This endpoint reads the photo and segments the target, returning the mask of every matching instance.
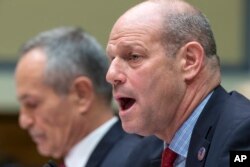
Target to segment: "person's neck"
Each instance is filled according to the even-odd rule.
[[[68,154],[69,151],[73,146],[84,138],[96,129],[112,118],[114,116],[112,111],[111,107],[104,105],[99,105],[101,106],[95,105],[89,111],[83,115],[79,116],[79,118],[77,121],[75,128],[77,133],[73,133],[71,137],[72,140],[70,142],[67,153],[64,155]]]
[[[170,143],[172,139],[177,131],[181,126],[189,117],[193,112],[198,105],[202,102],[212,90],[220,84],[220,75],[219,73],[214,75],[209,75],[207,78],[201,77],[195,81],[191,84],[187,85],[187,87],[184,95],[181,102],[176,111],[176,114],[173,121],[172,122],[172,126],[166,129],[165,134],[163,138],[166,143]]]

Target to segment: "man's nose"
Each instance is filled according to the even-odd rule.
[[[34,123],[34,119],[32,115],[27,113],[28,112],[25,112],[21,110],[19,113],[19,126],[23,129],[27,129]]]
[[[123,61],[122,63],[122,60],[118,58],[114,58],[110,64],[110,66],[106,75],[106,80],[111,84],[114,86],[125,83],[126,79],[125,70],[125,65]]]

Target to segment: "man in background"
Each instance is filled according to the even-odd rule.
[[[114,97],[119,104],[119,114],[121,118],[123,128],[130,133],[135,133],[146,136],[154,134],[159,138],[165,141],[165,149],[162,160],[162,166],[195,167],[229,167],[230,161],[230,151],[250,151],[250,102],[248,99],[236,92],[232,92],[228,93],[220,84],[221,80],[220,65],[215,42],[211,28],[205,16],[196,8],[184,1],[180,0],[147,0],[129,10],[118,19],[111,31],[107,46],[107,53],[111,63],[106,78],[113,86],[113,93]]]
[[[63,27],[44,32],[40,34],[29,41],[22,47],[15,74],[17,97],[20,103],[19,123],[22,128],[28,131],[34,142],[36,143],[38,152],[42,155],[52,157],[56,159],[64,159],[64,163],[66,167],[112,167],[110,166],[123,167],[127,163],[128,158],[134,147],[138,145],[142,138],[138,135],[126,134],[122,129],[119,119],[114,115],[111,104],[112,98],[112,90],[110,85],[106,82],[105,77],[108,67],[108,62],[104,52],[96,40],[86,32],[78,28],[67,27]]]

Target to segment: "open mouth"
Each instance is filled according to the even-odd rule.
[[[126,110],[130,108],[135,102],[135,99],[131,98],[127,98],[123,97],[124,98],[119,98],[118,100],[121,110]]]
[[[44,136],[40,135],[33,135],[32,138],[33,141],[38,144],[39,143],[40,143],[44,140]]]

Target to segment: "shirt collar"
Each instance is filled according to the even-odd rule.
[[[197,107],[187,120],[185,121],[175,134],[169,146],[170,149],[174,151],[179,155],[186,158],[191,137],[192,132],[196,122],[203,109],[207,102],[210,98],[213,92],[211,92]]]
[[[85,137],[77,144],[72,148],[68,154],[65,159],[65,163],[67,167],[80,167],[85,166],[91,154],[92,153],[99,142],[103,137],[106,133],[112,126],[114,124],[118,121],[118,118],[117,117],[113,117],[113,118],[109,120],[105,123],[96,129],[88,135]]]

